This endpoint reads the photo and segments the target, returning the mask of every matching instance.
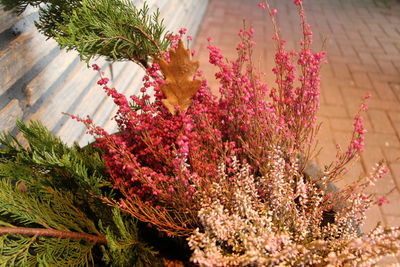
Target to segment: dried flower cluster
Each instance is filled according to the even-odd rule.
[[[201,74],[180,40],[186,31],[182,29],[179,35],[170,35],[171,49],[160,58],[156,58],[143,79],[142,95],[128,98],[108,86],[108,78],[101,77],[99,83],[119,108],[115,119],[119,127],[119,133],[110,134],[93,124],[90,119],[78,119],[87,125],[90,133],[96,136],[96,145],[101,148],[110,178],[123,197],[118,201],[103,199],[172,236],[188,236],[194,262],[207,266],[260,265],[316,265],[357,263],[372,264],[383,254],[399,252],[400,230],[378,228],[365,235],[359,233],[367,208],[374,203],[363,190],[386,172],[382,164],[367,178],[334,193],[327,190],[328,184],[340,178],[347,164],[362,151],[365,133],[360,113],[356,115],[352,140],[345,151],[338,151],[337,160],[326,168],[322,177],[310,177],[304,174],[304,170],[313,152],[315,135],[317,131],[316,114],[319,107],[319,71],[326,53],[312,51],[312,32],[305,19],[302,2],[297,0],[303,35],[299,52],[286,50],[275,21],[276,11],[265,1],[258,5],[269,12],[275,31],[273,38],[276,44],[275,67],[276,86],[270,87],[262,83],[252,62],[253,28],[239,31],[240,42],[237,47],[238,57],[233,61],[225,60],[216,46],[209,45],[210,63],[220,68],[215,77],[220,81],[219,98],[213,95],[205,80],[201,80]],[[148,93],[148,89],[154,89],[154,102]],[[363,102],[360,112],[367,108]],[[93,67],[101,73],[98,66]]]

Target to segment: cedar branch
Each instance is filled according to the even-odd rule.
[[[140,27],[139,26],[127,23],[122,23],[116,22],[116,23],[129,26],[130,27],[137,30],[146,38],[157,48],[158,52],[158,54],[161,54],[162,52],[162,50],[156,41],[152,38],[151,37],[147,32]]]
[[[92,235],[85,233],[81,233],[62,230],[51,229],[37,228],[13,227],[0,227],[0,236],[9,234],[14,235],[18,234],[24,236],[42,236],[59,238],[68,239],[81,240],[85,240],[94,243],[99,243],[106,244],[107,242],[105,236],[100,236]]]

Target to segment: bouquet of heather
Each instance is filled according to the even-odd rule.
[[[240,29],[236,60],[226,60],[209,40],[209,62],[219,69],[215,76],[219,82],[219,88],[211,89],[198,69],[199,63],[193,60],[191,51],[185,47],[186,29],[181,29],[177,35],[162,37],[163,27],[158,21],[158,13],[151,17],[146,6],[140,11],[129,1],[121,0],[52,1],[49,10],[42,6],[43,17],[38,24],[48,37],[55,37],[63,47],[78,50],[83,58],[89,59],[96,55],[108,55],[110,59],[126,59],[134,61],[146,69],[140,96],[125,96],[109,85],[109,80],[97,65],[91,65],[101,75],[98,83],[117,105],[116,121],[119,132],[109,133],[88,118],[72,117],[86,125],[95,142],[86,148],[68,147],[37,123],[30,125],[18,123],[31,147],[25,148],[15,139],[11,142],[4,135],[0,139],[0,177],[0,266],[161,266],[177,264],[161,257],[144,242],[146,236],[172,240],[190,254],[190,264],[204,266],[371,266],[386,255],[400,253],[400,227],[386,228],[379,225],[366,234],[361,231],[366,212],[375,202],[365,189],[388,172],[383,163],[378,163],[368,176],[340,189],[331,185],[343,176],[347,166],[363,151],[365,130],[362,123],[362,113],[367,109],[365,97],[354,119],[353,135],[346,150],[337,150],[336,160],[321,171],[309,171],[317,149],[316,135],[318,131],[317,112],[319,108],[320,69],[326,58],[325,52],[315,52],[312,47],[312,31],[306,20],[302,0],[295,0],[293,8],[298,8],[302,35],[299,51],[287,51],[276,22],[277,11],[265,0],[258,6],[270,16],[274,30],[275,54],[274,85],[266,85],[252,61],[254,29],[248,28]],[[37,5],[44,1],[27,1]]]
[[[113,185],[124,196],[116,200],[105,198],[103,200],[172,237],[185,237],[193,253],[191,258],[193,262],[202,266],[266,266],[283,265],[298,266],[319,265],[373,265],[384,255],[398,253],[400,246],[400,228],[386,229],[379,225],[369,233],[360,233],[366,210],[375,202],[364,191],[387,171],[383,164],[378,164],[366,178],[339,190],[329,190],[329,185],[341,177],[347,164],[358,156],[363,149],[364,135],[361,112],[367,109],[364,102],[355,118],[353,135],[347,150],[338,152],[337,160],[315,177],[307,174],[306,169],[313,154],[317,129],[316,116],[319,105],[319,71],[326,53],[312,51],[312,31],[305,18],[302,1],[296,0],[295,4],[299,11],[303,35],[298,52],[288,52],[275,22],[276,10],[271,9],[267,1],[258,5],[270,14],[275,31],[273,38],[276,45],[274,74],[277,82],[272,88],[262,83],[250,57],[254,46],[252,28],[239,31],[240,41],[237,47],[238,58],[233,61],[226,60],[215,46],[209,43],[210,63],[220,68],[215,75],[220,82],[219,95],[213,95],[197,69],[199,64],[192,59],[182,40],[185,31],[170,36],[171,48],[162,55],[155,57],[143,80],[142,95],[128,98],[107,85],[109,80],[103,76],[98,82],[119,107],[115,120],[120,128],[118,133],[110,134],[93,124],[90,119],[77,119],[84,122],[96,139],[95,145],[100,148]],[[150,88],[154,90],[154,102],[146,91]],[[102,73],[98,66],[93,65],[94,69]]]

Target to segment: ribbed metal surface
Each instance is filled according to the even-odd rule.
[[[112,100],[106,96],[100,87],[96,85],[98,77],[96,72],[87,68],[86,64],[79,61],[78,53],[61,51],[53,40],[47,40],[33,27],[33,22],[38,16],[37,10],[30,8],[19,17],[7,12],[0,11],[0,130],[15,130],[12,122],[18,117],[25,119],[23,120],[39,119],[66,142],[70,144],[76,141],[83,145],[91,140],[85,133],[85,127],[62,114],[63,112],[82,116],[90,115],[96,124],[104,127],[109,131],[115,130],[115,123],[111,120],[116,110]],[[152,10],[159,8],[168,30],[175,31],[183,27],[188,28],[189,34],[195,36],[207,6],[208,0],[152,0],[147,2]],[[112,85],[119,91],[129,95],[137,93],[140,87],[143,71],[137,66],[130,62],[112,63]],[[92,62],[98,64],[106,72],[106,76],[111,78],[110,64],[101,58]],[[143,1],[136,1],[140,7]]]

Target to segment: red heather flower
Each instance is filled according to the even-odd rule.
[[[104,85],[108,83],[109,81],[109,79],[107,78],[102,78],[96,83],[99,85]]]
[[[378,206],[381,206],[385,204],[389,204],[390,202],[390,201],[383,197],[382,197],[378,199],[377,202]]]
[[[179,34],[181,35],[185,35],[187,31],[187,29],[186,28],[182,28],[179,30]]]
[[[296,5],[301,5],[303,1],[304,0],[295,0],[294,3]]]
[[[96,64],[93,64],[92,66],[93,70],[98,71],[100,71],[100,67]]]

